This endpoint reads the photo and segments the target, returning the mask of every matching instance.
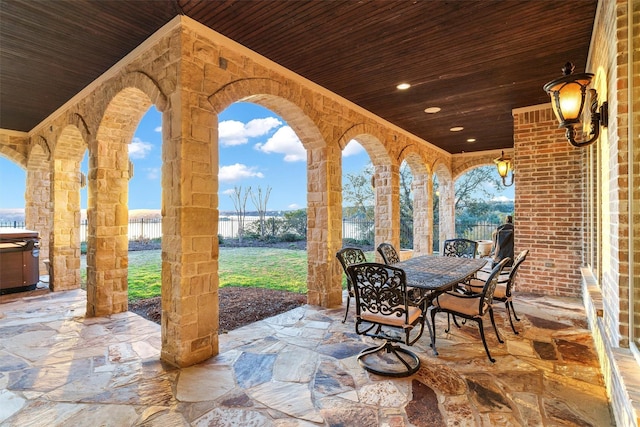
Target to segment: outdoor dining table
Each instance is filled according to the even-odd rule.
[[[407,277],[407,286],[421,289],[438,293],[452,289],[458,283],[462,282],[484,266],[488,261],[484,259],[474,258],[448,257],[432,255],[423,255],[403,261],[394,265],[404,270]]]
[[[420,289],[424,304],[424,311],[428,309],[432,302],[439,294],[453,289],[459,283],[463,282],[468,278],[472,276],[487,263],[487,259],[437,256],[433,255],[417,256],[393,265],[405,271],[408,287]],[[425,311],[425,320],[429,329],[431,340],[431,347],[437,356],[434,337],[435,325],[433,332]]]

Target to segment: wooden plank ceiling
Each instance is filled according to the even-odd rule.
[[[405,0],[217,1],[181,0],[75,0],[35,1],[0,0],[0,128],[29,131],[41,121],[176,15],[184,14],[420,137],[452,153],[513,147],[512,109],[549,102],[542,88],[544,83],[559,76],[562,65],[568,60],[576,63],[576,72],[583,72],[586,63],[597,0],[409,1]],[[410,82],[411,88],[405,91],[396,90],[396,84]],[[427,107],[440,107],[438,114],[424,113]],[[455,125],[465,127],[461,132],[450,132]]]

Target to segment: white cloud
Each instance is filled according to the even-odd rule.
[[[268,134],[271,130],[277,128],[282,125],[281,121],[274,117],[266,117],[268,118],[254,119],[248,122],[245,126],[246,132],[248,137],[257,137]]]
[[[292,210],[296,210],[301,208],[300,207],[298,204],[294,203],[289,205],[288,204],[288,209]]]
[[[248,178],[263,178],[264,176],[262,173],[257,171],[255,167],[248,167],[247,165],[236,163],[236,164],[225,166],[220,167],[219,172],[219,181],[224,182],[230,182]]]
[[[159,133],[162,132],[162,126],[158,126],[154,128],[154,131]]]
[[[135,159],[142,159],[146,157],[148,153],[152,150],[153,146],[152,144],[142,141],[139,137],[134,137],[132,141],[128,146],[128,150],[130,158]]]
[[[359,142],[355,140],[351,140],[343,150],[342,152],[342,156],[345,157],[353,156],[365,152],[365,150]]]
[[[145,168],[146,174],[147,179],[152,180],[156,180],[160,178],[161,170],[160,168]]]
[[[273,129],[283,124],[281,121],[274,117],[266,117],[268,118],[254,119],[245,124],[239,121],[233,120],[228,120],[220,122],[218,127],[219,139],[220,144],[224,146],[233,146],[246,144],[250,138],[254,138],[268,134]]]
[[[228,189],[223,191],[222,194],[227,195],[234,195],[235,193],[235,189],[231,188]]]
[[[288,126],[283,126],[275,132],[273,136],[264,144],[260,143],[255,145],[255,148],[260,151],[267,153],[277,153],[284,154],[284,161],[289,162],[306,161],[307,156],[306,151],[292,128]]]

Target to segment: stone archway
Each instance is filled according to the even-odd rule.
[[[433,182],[426,163],[419,153],[411,151],[405,154],[405,160],[411,170],[413,177],[411,187],[413,194],[413,252],[414,256],[432,253],[433,239]]]
[[[110,100],[103,114],[95,138],[90,141],[89,148],[90,161],[89,166],[87,219],[88,223],[87,256],[87,316],[99,316],[128,311],[128,184],[131,175],[128,148],[138,124],[151,105],[151,100],[141,89],[126,87],[120,91]]]
[[[326,142],[327,137],[321,133],[316,122],[310,118],[315,115],[320,122],[322,120],[300,91],[292,90],[292,86],[284,85],[275,80],[263,78],[248,78],[234,81],[223,86],[208,98],[215,111],[219,112],[235,102],[251,102],[265,107],[279,115],[295,132],[307,152],[307,238],[308,268],[307,283],[309,304],[329,307],[341,304],[342,300],[341,277],[333,255],[341,246],[341,193],[339,165],[340,151],[337,146]]]
[[[393,244],[395,248],[400,248],[399,181],[399,163],[394,162],[383,143],[386,136],[377,126],[361,123],[348,128],[339,139],[340,148],[343,148],[353,139],[359,142],[368,153],[374,168],[372,183],[374,187],[375,199],[374,205],[375,213],[375,233],[374,244],[377,248],[380,243],[387,242]]]

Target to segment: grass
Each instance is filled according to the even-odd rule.
[[[219,287],[232,286],[258,287],[282,290],[299,293],[307,293],[307,251],[272,248],[243,247],[239,248],[229,248],[221,247],[219,259]],[[155,297],[161,295],[161,250],[146,250],[129,252],[128,290],[130,301]],[[373,260],[374,252],[366,252],[367,260]],[[86,270],[81,268],[82,282],[86,281]],[[346,280],[343,274],[343,289],[346,285]]]
[[[307,251],[270,248],[245,248],[220,248],[219,265],[218,271],[220,287],[229,286],[237,286],[258,287],[290,291],[300,293],[307,293]]]

